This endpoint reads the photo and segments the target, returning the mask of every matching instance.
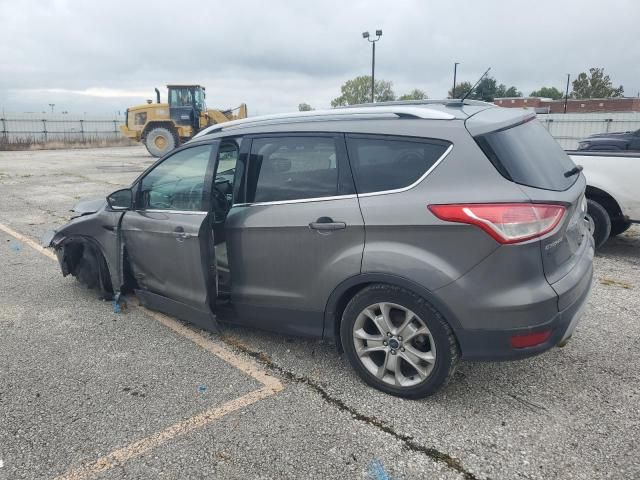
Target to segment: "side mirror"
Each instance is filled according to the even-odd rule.
[[[113,210],[129,210],[132,208],[133,200],[133,194],[131,188],[126,188],[114,192],[107,196],[107,202],[109,207]]]

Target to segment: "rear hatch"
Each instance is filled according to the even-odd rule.
[[[501,123],[498,129],[486,131],[487,124],[483,122],[481,134],[475,134],[467,121],[467,126],[478,144],[498,171],[507,179],[518,184],[533,203],[557,203],[566,206],[566,211],[561,223],[553,234],[542,239],[540,243],[544,272],[549,283],[554,284],[567,275],[581,259],[583,251],[588,245],[588,231],[584,219],[586,211],[586,201],[584,195],[586,183],[584,177],[570,158],[539,122],[531,115],[523,116],[520,112],[520,118],[510,124]]]

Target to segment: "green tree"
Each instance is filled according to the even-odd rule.
[[[451,98],[461,98],[468,93],[471,89],[473,85],[469,82],[463,82],[457,83],[455,89],[455,93],[454,95],[450,89],[447,95]]]
[[[559,90],[555,87],[543,87],[538,90],[531,92],[529,96],[533,97],[550,98],[556,100],[563,98],[564,94]]]
[[[585,72],[580,73],[576,79],[572,82],[573,88],[571,95],[572,98],[580,99],[599,98],[619,97],[623,96],[624,92],[622,84],[616,88],[613,85],[609,76],[604,74],[604,68],[590,68],[588,76]]]
[[[305,103],[300,103],[298,106],[298,110],[302,112],[305,111],[310,111],[315,110],[309,104]]]
[[[503,84],[498,84],[495,78],[491,77],[486,77],[481,80],[472,93],[468,98],[478,100],[489,102],[493,102],[495,98],[502,97],[519,97],[523,95],[515,86],[508,87]],[[456,90],[454,98],[461,98],[470,91],[473,85],[469,82],[462,82],[456,86]],[[451,97],[451,91],[449,91],[449,97]]]
[[[397,99],[399,100],[421,100],[428,99],[428,98],[427,94],[423,91],[419,89],[414,89],[410,92],[404,94]]]
[[[469,98],[472,98],[488,102],[492,102],[497,95],[498,87],[496,79],[492,77],[487,76],[482,79],[474,91]]]
[[[341,86],[341,95],[333,100],[331,104],[333,107],[367,103],[371,101],[371,76],[359,76],[355,78],[347,81]],[[392,89],[392,82],[381,80],[375,80],[374,96],[375,101],[379,102],[395,100],[395,95]]]
[[[507,87],[503,84],[500,84],[497,89],[495,96],[495,98],[514,97],[522,97],[522,92],[518,91],[515,86]]]

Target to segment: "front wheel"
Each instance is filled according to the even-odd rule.
[[[459,358],[459,351],[453,331],[436,309],[423,298],[407,290],[392,285],[376,284],[365,288],[354,296],[344,311],[341,326],[341,338],[344,349],[351,364],[364,381],[375,388],[390,394],[407,398],[421,398],[432,394],[446,384],[453,374]]]
[[[109,269],[103,256],[93,245],[85,244],[82,249],[81,255],[78,259],[74,269],[72,273],[76,278],[80,284],[89,289],[94,289],[98,291],[101,299],[110,300],[113,298],[113,290],[109,273]]]
[[[155,127],[147,133],[144,142],[147,149],[150,154],[155,157],[160,157],[171,151],[176,147],[178,142],[174,133],[167,128],[163,127]]]

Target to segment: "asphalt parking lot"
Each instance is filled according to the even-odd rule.
[[[29,243],[69,219],[69,208],[81,198],[101,196],[129,183],[153,161],[142,146],[83,150],[0,152],[0,419],[0,479],[61,478],[359,478],[379,480],[388,478],[549,479],[640,478],[640,226],[611,241],[596,255],[594,286],[587,310],[570,344],[534,358],[512,363],[461,363],[451,384],[435,396],[421,401],[401,400],[366,387],[330,343],[225,326],[219,336],[200,331],[136,306],[134,298],[124,313],[114,313],[112,305],[60,274],[57,262]]]

